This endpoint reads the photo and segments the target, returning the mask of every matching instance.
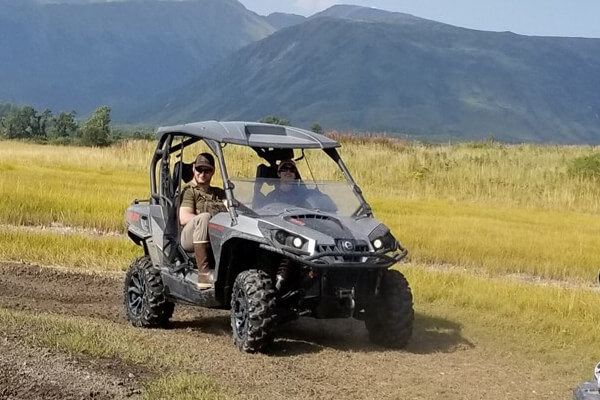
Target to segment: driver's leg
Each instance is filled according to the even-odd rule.
[[[181,239],[182,247],[187,251],[194,250],[196,261],[198,268],[198,284],[201,289],[210,288],[214,280],[213,271],[214,267],[210,265],[210,246],[208,234],[208,226],[211,215],[208,213],[202,213],[195,217],[185,225],[182,231]]]

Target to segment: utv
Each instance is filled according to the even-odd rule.
[[[369,206],[336,149],[341,144],[322,135],[293,127],[245,122],[224,122],[208,121],[161,128],[157,130],[158,144],[150,165],[151,199],[134,200],[125,213],[128,236],[138,245],[143,247],[144,255],[133,262],[126,273],[124,288],[124,305],[127,318],[135,326],[158,327],[167,325],[177,302],[211,308],[230,309],[234,344],[243,352],[264,351],[273,341],[277,326],[302,316],[318,318],[354,318],[364,321],[372,342],[386,347],[403,348],[412,334],[414,316],[412,295],[408,282],[401,273],[391,267],[406,256],[407,252],[397,241],[386,226],[375,219]],[[226,212],[219,213],[210,220],[209,235],[214,263],[214,283],[211,289],[198,289],[194,254],[185,252],[179,241],[178,209],[182,185],[193,178],[192,164],[184,163],[183,151],[197,141],[204,141],[215,155],[226,195]],[[293,159],[304,162],[311,168],[304,151],[324,151],[344,182],[294,180],[299,195],[282,202],[269,203],[263,193],[278,187],[277,166],[281,160]],[[248,146],[256,158],[256,176],[250,179],[229,177],[224,151],[227,145]]]

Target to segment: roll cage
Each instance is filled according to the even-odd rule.
[[[218,162],[227,202],[227,207],[233,225],[237,224],[238,211],[233,191],[234,185],[229,178],[222,148],[229,143],[251,147],[256,153],[273,167],[278,160],[289,158],[294,149],[322,149],[336,163],[359,200],[361,205],[358,215],[372,216],[372,209],[365,199],[360,188],[355,182],[336,149],[341,146],[337,141],[315,133],[296,128],[277,125],[247,122],[225,122],[208,121],[168,127],[162,127],[157,130],[158,142],[150,167],[151,202],[173,210],[180,182],[174,182],[173,175],[179,180],[182,175],[183,160],[175,164],[179,171],[170,171],[170,156],[199,141],[203,141],[215,155]],[[175,138],[181,138],[180,143],[174,143]],[[157,168],[160,173],[157,178]],[[167,226],[166,234],[170,231]]]

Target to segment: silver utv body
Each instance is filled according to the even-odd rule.
[[[406,256],[407,252],[392,235],[389,229],[374,218],[371,208],[337,151],[340,143],[325,136],[294,127],[248,122],[227,122],[208,121],[158,128],[158,142],[150,167],[151,199],[135,200],[126,212],[127,231],[130,238],[143,248],[153,265],[161,271],[166,298],[174,302],[184,302],[205,307],[229,308],[233,283],[238,273],[251,268],[265,269],[281,290],[277,303],[287,311],[277,313],[282,321],[306,315],[319,318],[360,317],[370,299],[378,293],[383,272]],[[346,180],[344,184],[354,197],[357,206],[354,212],[340,215],[324,207],[282,207],[259,213],[239,193],[245,182],[235,180],[229,176],[222,148],[228,144],[252,147],[267,164],[261,170],[273,172],[277,161],[288,157],[294,150],[321,149],[335,162]],[[227,212],[218,213],[210,220],[209,233],[215,264],[213,289],[199,290],[196,284],[197,272],[193,255],[185,252],[179,244],[178,199],[187,165],[180,159],[173,164],[171,158],[180,157],[184,148],[200,140],[204,141],[216,157],[226,196]],[[299,270],[294,279],[302,279],[302,284],[285,289],[286,284],[278,273],[283,260]],[[318,190],[311,189],[319,200],[322,196]],[[296,237],[301,246],[290,245]]]

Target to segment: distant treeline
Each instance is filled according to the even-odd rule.
[[[27,140],[57,144],[76,144],[86,146],[94,146],[103,147],[125,138],[148,139],[153,139],[153,130],[145,128],[127,128],[111,126],[111,108],[107,106],[99,106],[87,120],[78,120],[75,111],[62,111],[58,114],[54,114],[49,108],[40,112],[31,106],[19,107],[15,105],[5,103],[0,105],[0,138],[8,139]]]

